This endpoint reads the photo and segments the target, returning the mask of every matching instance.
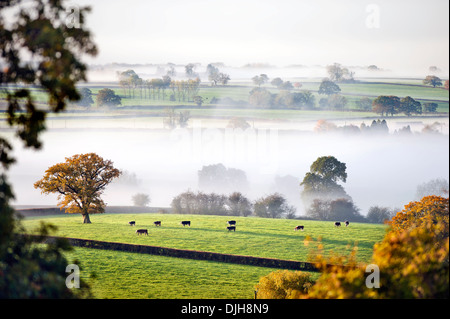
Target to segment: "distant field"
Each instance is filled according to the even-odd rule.
[[[312,243],[304,246],[304,239],[307,234],[315,241],[321,236],[326,253],[332,251],[344,254],[349,252],[355,242],[358,246],[357,260],[368,262],[372,254],[373,245],[382,239],[385,233],[385,226],[381,225],[353,223],[348,227],[335,228],[332,222],[309,221],[237,217],[237,232],[226,231],[226,221],[232,217],[217,216],[161,214],[104,214],[91,216],[92,224],[82,224],[80,215],[51,216],[43,218],[26,218],[23,223],[28,231],[36,227],[42,219],[59,227],[56,235],[71,237],[169,247],[182,249],[199,250],[224,253],[305,261],[316,245]],[[77,248],[66,255],[71,263],[77,259],[82,265],[82,277],[91,283],[92,289],[96,298],[225,298],[229,299],[244,298],[253,298],[254,287],[262,276],[266,275],[275,269],[150,255],[83,248]],[[134,233],[137,228],[147,228],[150,236],[139,236]],[[180,220],[190,220],[192,224],[191,228],[180,226]],[[296,232],[293,227],[304,224],[306,230]],[[158,220],[162,221],[162,227],[155,227],[152,222]],[[133,227],[128,225],[129,220],[136,220],[137,227]],[[312,274],[317,278],[318,274]]]

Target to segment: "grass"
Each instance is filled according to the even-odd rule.
[[[79,260],[81,264],[81,277],[87,281],[91,287],[94,297],[102,299],[125,298],[176,299],[253,299],[254,287],[261,278],[276,269],[204,261],[190,260],[133,253],[77,248],[74,251],[66,254],[68,261]]]
[[[37,227],[41,220],[58,226],[57,235],[62,236],[169,247],[175,248],[305,261],[315,248],[315,244],[304,245],[305,236],[309,235],[315,240],[321,237],[325,252],[348,253],[352,245],[357,242],[358,248],[357,259],[369,263],[374,244],[382,239],[385,233],[385,226],[381,225],[353,223],[348,227],[335,228],[333,222],[234,217],[237,222],[237,232],[226,231],[226,221],[232,217],[218,216],[162,214],[103,214],[91,216],[92,224],[82,224],[81,215],[72,215],[26,218],[23,223],[29,233]],[[159,298],[172,299],[187,298],[191,299],[222,298],[228,299],[253,298],[254,288],[260,278],[275,270],[268,268],[175,258],[123,252],[107,251],[84,248],[77,248],[66,254],[70,263],[77,259],[81,264],[81,276],[90,283],[95,298]],[[147,228],[150,236],[137,236],[134,231],[139,228]],[[190,220],[192,224],[191,228],[180,226],[180,220]],[[296,225],[305,225],[305,231],[293,231]],[[155,227],[152,222],[158,220],[162,221],[162,227]],[[132,227],[127,224],[135,219],[137,227]],[[318,274],[312,274],[317,278]]]
[[[104,214],[91,216],[92,224],[81,224],[81,216],[66,215],[44,219],[59,227],[56,235],[70,237],[136,244],[143,244],[183,249],[207,251],[230,254],[245,255],[303,261],[307,260],[310,249],[304,246],[303,241],[307,234],[315,240],[321,237],[326,251],[334,251],[340,253],[349,252],[349,246],[357,242],[359,249],[357,257],[362,261],[368,261],[372,254],[372,246],[384,236],[385,229],[383,225],[353,223],[348,227],[335,228],[333,222],[288,220],[284,219],[274,219],[236,217],[237,223],[237,232],[230,232],[226,230],[226,221],[231,217],[221,216],[161,214]],[[40,219],[26,219],[23,224],[29,229],[35,228]],[[150,236],[137,236],[134,231],[138,228],[147,228]],[[303,224],[306,229],[302,232],[296,232],[292,229],[299,224]],[[180,225],[180,220],[191,220],[191,227],[184,227]],[[158,220],[162,220],[162,227],[155,227],[152,222]],[[136,220],[136,228],[128,225],[129,220]]]

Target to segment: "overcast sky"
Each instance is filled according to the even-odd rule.
[[[427,68],[434,64],[448,74],[449,62],[449,0],[397,0],[393,1],[335,0],[134,0],[121,1],[101,0],[73,0],[69,3],[92,5],[92,11],[88,17],[87,25],[93,32],[100,51],[94,63],[124,62],[131,63],[156,63],[223,62],[228,65],[239,66],[253,62],[263,62],[281,66],[293,64],[313,65],[317,64],[324,65],[337,62],[347,65],[367,65],[374,64],[380,67],[401,70],[412,68]]]

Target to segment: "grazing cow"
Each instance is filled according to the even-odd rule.
[[[136,230],[136,233],[139,235],[143,234],[148,235],[148,230],[146,229],[140,229]]]
[[[304,226],[302,225],[298,225],[300,226],[297,226],[293,229],[296,231],[300,230],[303,231],[304,230]]]
[[[347,227],[349,225],[349,221],[345,221],[345,226]]]
[[[335,227],[340,227],[341,225],[341,223],[339,222],[335,222],[334,226],[335,224]]]
[[[229,220],[231,221],[227,221],[227,222],[229,226],[234,225],[236,225],[236,221],[234,220]]]
[[[234,226],[229,226],[227,227],[228,231],[236,231],[236,227]]]
[[[135,226],[135,221],[130,221],[129,224],[131,226]]]
[[[183,226],[187,226],[186,225],[190,227],[191,222],[189,221],[181,221],[181,223]]]
[[[161,226],[161,221],[155,221],[154,224],[156,226]]]

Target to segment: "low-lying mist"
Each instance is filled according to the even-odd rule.
[[[17,162],[9,171],[9,178],[13,185],[16,199],[14,205],[57,205],[56,195],[43,195],[33,187],[33,183],[42,177],[47,167],[64,161],[66,157],[81,153],[94,152],[106,159],[112,160],[115,166],[125,172],[124,176],[107,187],[102,199],[109,205],[132,205],[132,196],[137,193],[150,194],[152,206],[169,206],[173,197],[186,190],[198,191],[198,172],[205,165],[221,163],[228,168],[235,168],[245,171],[249,186],[243,191],[248,198],[254,200],[274,192],[282,193],[297,210],[297,215],[303,215],[305,210],[300,198],[300,183],[312,163],[320,156],[331,155],[347,165],[348,180],[343,186],[364,215],[370,207],[375,205],[399,208],[413,200],[418,185],[435,178],[449,178],[449,152],[448,135],[385,135],[379,136],[330,134],[319,134],[311,132],[280,131],[275,129],[264,129],[244,131],[196,128],[172,130],[122,129],[85,130],[81,129],[50,129],[42,135],[44,145],[41,151],[26,150],[15,140],[15,152]],[[221,193],[221,185],[217,185],[216,192]]]

